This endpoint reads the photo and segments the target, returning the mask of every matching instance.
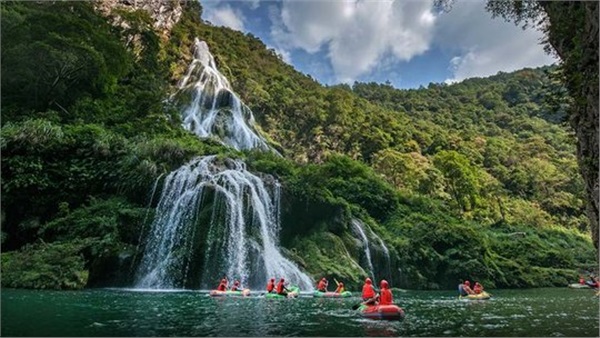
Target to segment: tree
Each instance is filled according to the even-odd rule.
[[[599,188],[599,99],[598,95],[599,81],[599,6],[597,1],[582,2],[568,1],[528,1],[488,1],[486,8],[495,16],[501,16],[505,19],[525,26],[532,25],[543,31],[546,36],[545,45],[546,51],[556,53],[562,61],[563,81],[573,99],[569,114],[569,120],[578,137],[577,152],[580,170],[585,182],[588,206],[587,211],[591,222],[592,236],[595,245],[598,250],[599,206],[600,193]]]
[[[445,179],[446,188],[452,196],[462,211],[469,211],[475,207],[479,193],[479,184],[477,176],[477,170],[471,164],[467,157],[455,151],[442,151],[433,156],[433,162],[436,168],[441,171]]]

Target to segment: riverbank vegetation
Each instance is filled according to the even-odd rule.
[[[142,11],[127,13],[128,29],[113,27],[86,2],[2,2],[2,14],[2,286],[9,287],[77,289],[88,286],[129,286],[165,175],[195,157],[210,154],[245,159],[250,170],[275,176],[283,185],[281,242],[285,253],[315,278],[325,275],[349,282],[355,288],[366,275],[363,245],[352,231],[352,220],[358,219],[388,245],[372,243],[375,276],[385,276],[400,288],[453,288],[459,278],[477,279],[489,287],[563,286],[576,279],[578,272],[598,265],[597,257],[589,235],[589,222],[584,214],[584,190],[575,159],[575,138],[564,123],[569,102],[557,77],[558,67],[531,68],[451,85],[433,84],[424,89],[398,90],[387,84],[359,83],[326,87],[295,70],[255,37],[200,21],[198,4],[189,4],[167,40],[162,40],[152,30],[149,16]],[[253,110],[261,132],[283,156],[254,151],[237,152],[211,139],[201,139],[182,129],[178,112],[165,101],[190,60],[192,41],[195,36],[207,42],[219,66],[243,101]]]

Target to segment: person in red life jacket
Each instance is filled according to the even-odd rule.
[[[275,289],[275,279],[273,278],[271,278],[267,285],[267,292],[270,293],[274,291]]]
[[[324,276],[319,282],[317,286],[317,291],[322,292],[327,292],[327,290],[328,282]]]
[[[341,294],[342,293],[345,291],[343,282],[339,282],[338,284],[337,282],[337,287],[335,291],[335,293]]]
[[[284,278],[281,278],[276,287],[276,290],[277,294],[284,296],[287,296],[289,290],[285,287],[284,282],[285,282]]]
[[[579,277],[579,284],[581,285],[585,285],[585,280],[583,276],[581,274]]]
[[[481,294],[482,290],[483,292],[483,287],[479,282],[475,282],[475,284],[473,290],[475,294]]]
[[[240,291],[240,282],[237,280],[235,280],[233,286],[231,287],[231,291]]]
[[[372,280],[370,278],[366,278],[365,283],[363,286],[362,291],[362,298],[365,304],[370,305],[371,305],[375,304],[377,296],[377,293],[374,288],[372,284]]]
[[[466,280],[463,285],[463,289],[467,294],[471,295],[476,293],[471,289],[469,280]]]
[[[227,289],[227,283],[226,279],[222,279],[217,289],[219,291],[226,291]]]
[[[393,303],[393,297],[392,293],[389,289],[388,281],[384,280],[383,279],[380,283],[381,291],[380,289],[379,305],[392,305]]]

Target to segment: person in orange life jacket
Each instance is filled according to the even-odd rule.
[[[226,279],[222,279],[217,289],[219,291],[226,291],[227,289],[227,283]]]
[[[471,289],[470,284],[471,283],[467,280],[466,280],[463,285],[463,289],[466,293],[470,295],[471,294],[475,294],[475,292]]]
[[[327,281],[325,277],[323,277],[319,282],[317,287],[317,291],[322,292],[327,292],[328,281]]]
[[[475,285],[473,289],[473,290],[475,294],[479,294],[483,291],[483,287],[480,283],[476,282],[475,281]]]
[[[240,282],[237,280],[235,280],[233,286],[231,287],[231,291],[240,291]]]
[[[389,289],[388,281],[384,280],[383,279],[380,283],[381,291],[380,289],[379,305],[392,305],[393,303],[393,297],[392,293]]]
[[[371,305],[375,304],[377,296],[377,293],[372,284],[372,280],[370,278],[366,278],[362,290],[362,298],[365,304],[367,305]]]
[[[271,278],[267,285],[267,292],[270,293],[274,291],[275,289],[275,279],[273,278]]]
[[[335,293],[343,293],[345,291],[343,282],[339,282],[337,285],[337,287],[335,291]]]
[[[284,282],[285,282],[284,278],[281,278],[276,287],[277,294],[285,296],[287,296],[287,291],[290,291],[285,287]]]

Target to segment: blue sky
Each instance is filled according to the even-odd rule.
[[[536,67],[557,62],[554,57],[546,54],[539,43],[544,35],[535,29],[524,30],[500,18],[492,19],[490,13],[485,12],[485,1],[456,0],[449,12],[441,12],[434,9],[432,0],[315,0],[271,1],[249,0],[245,1],[201,0],[203,11],[202,18],[217,26],[224,26],[257,36],[268,46],[276,50],[286,62],[324,84],[390,81],[396,88],[417,88],[422,85],[426,86],[431,82],[453,82],[472,77],[482,77],[495,74],[499,71],[507,72],[527,67]]]

